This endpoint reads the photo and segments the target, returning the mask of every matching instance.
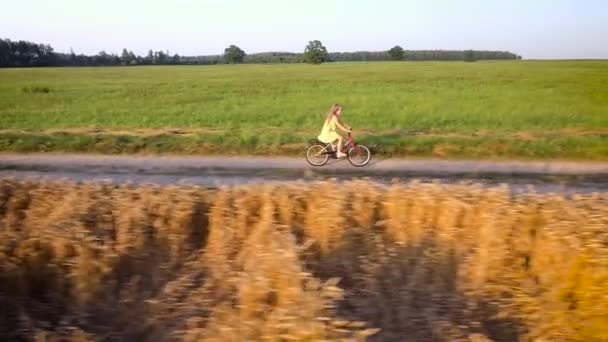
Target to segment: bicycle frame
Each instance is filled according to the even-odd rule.
[[[349,148],[356,147],[356,144],[350,133],[348,133],[348,137],[346,141],[343,145],[342,149],[348,151]],[[337,149],[332,142],[328,144],[326,144],[326,151],[321,154],[329,154],[333,155],[337,153]],[[329,146],[330,147],[332,148],[328,150]]]

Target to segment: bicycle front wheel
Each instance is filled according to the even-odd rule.
[[[361,167],[366,165],[370,162],[371,158],[371,153],[368,147],[361,145],[357,145],[348,150],[348,159],[352,166]]]

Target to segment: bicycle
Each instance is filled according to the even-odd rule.
[[[309,145],[306,151],[306,159],[309,164],[313,166],[318,167],[325,165],[328,161],[330,157],[338,160],[336,148],[330,143],[323,143],[317,139],[309,140]],[[362,167],[368,164],[371,159],[371,154],[370,150],[367,146],[355,143],[349,131],[347,141],[343,146],[342,151],[346,153],[348,161],[355,167]]]

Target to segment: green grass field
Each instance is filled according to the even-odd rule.
[[[345,106],[344,121],[353,126],[360,140],[378,146],[378,152],[388,155],[472,158],[608,159],[608,61],[520,61],[463,63],[453,62],[324,64],[319,66],[303,65],[268,65],[81,68],[0,69],[0,151],[58,151],[114,153],[247,154],[299,154],[309,138],[317,136],[329,106],[336,102]]]

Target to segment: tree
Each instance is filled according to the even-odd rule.
[[[121,61],[120,57],[119,56],[115,54],[111,54],[110,56],[110,60],[109,64],[112,65],[120,65]]]
[[[321,63],[325,61],[373,61],[402,60],[420,61],[427,60],[455,61],[500,60],[519,60],[523,57],[508,51],[458,50],[412,50],[404,51],[398,45],[389,50],[383,51],[328,52],[319,41],[310,41],[304,53],[280,52],[266,52],[247,55],[240,49],[233,45],[226,49],[226,55],[188,56],[170,55],[169,51],[156,51],[150,50],[146,56],[138,56],[125,48],[120,55],[110,54],[103,51],[96,55],[89,56],[82,54],[76,55],[71,47],[68,53],[55,52],[49,44],[39,44],[27,41],[12,41],[8,39],[0,39],[0,67],[70,66],[133,65],[139,65],[154,64],[159,65],[174,64],[187,65],[191,64],[210,65],[224,63],[301,63],[305,61],[311,63]]]
[[[12,62],[13,57],[11,51],[11,41],[7,39],[7,40],[0,39],[0,67],[5,66],[10,66]]]
[[[472,50],[468,50],[464,51],[464,61],[467,62],[475,62],[476,60],[475,52]]]
[[[68,60],[68,63],[71,65],[76,65],[77,63],[77,56],[71,46],[70,49]]]
[[[327,50],[319,40],[315,40],[309,42],[305,49],[304,54],[304,62],[312,64],[320,64],[329,60],[329,55]]]
[[[223,58],[225,63],[230,64],[243,63],[246,53],[236,45],[230,45],[229,47],[225,49]]]
[[[389,50],[388,49],[388,54],[392,60],[403,60],[404,58],[404,53],[405,55],[404,49],[400,46],[397,45]]]
[[[123,48],[123,50],[121,56],[122,64],[125,65],[129,65],[130,63],[131,57],[129,53],[126,48]]]
[[[110,61],[110,55],[108,54],[103,50],[99,52],[97,56],[94,56],[95,60],[95,64],[100,65],[108,65]]]
[[[149,50],[147,55],[144,60],[145,64],[153,64],[154,60],[154,54],[152,50]]]
[[[160,50],[154,53],[154,64],[167,64],[168,51],[166,52],[162,52],[164,51]]]
[[[129,51],[129,65],[137,65],[138,63],[138,57],[131,51]]]

